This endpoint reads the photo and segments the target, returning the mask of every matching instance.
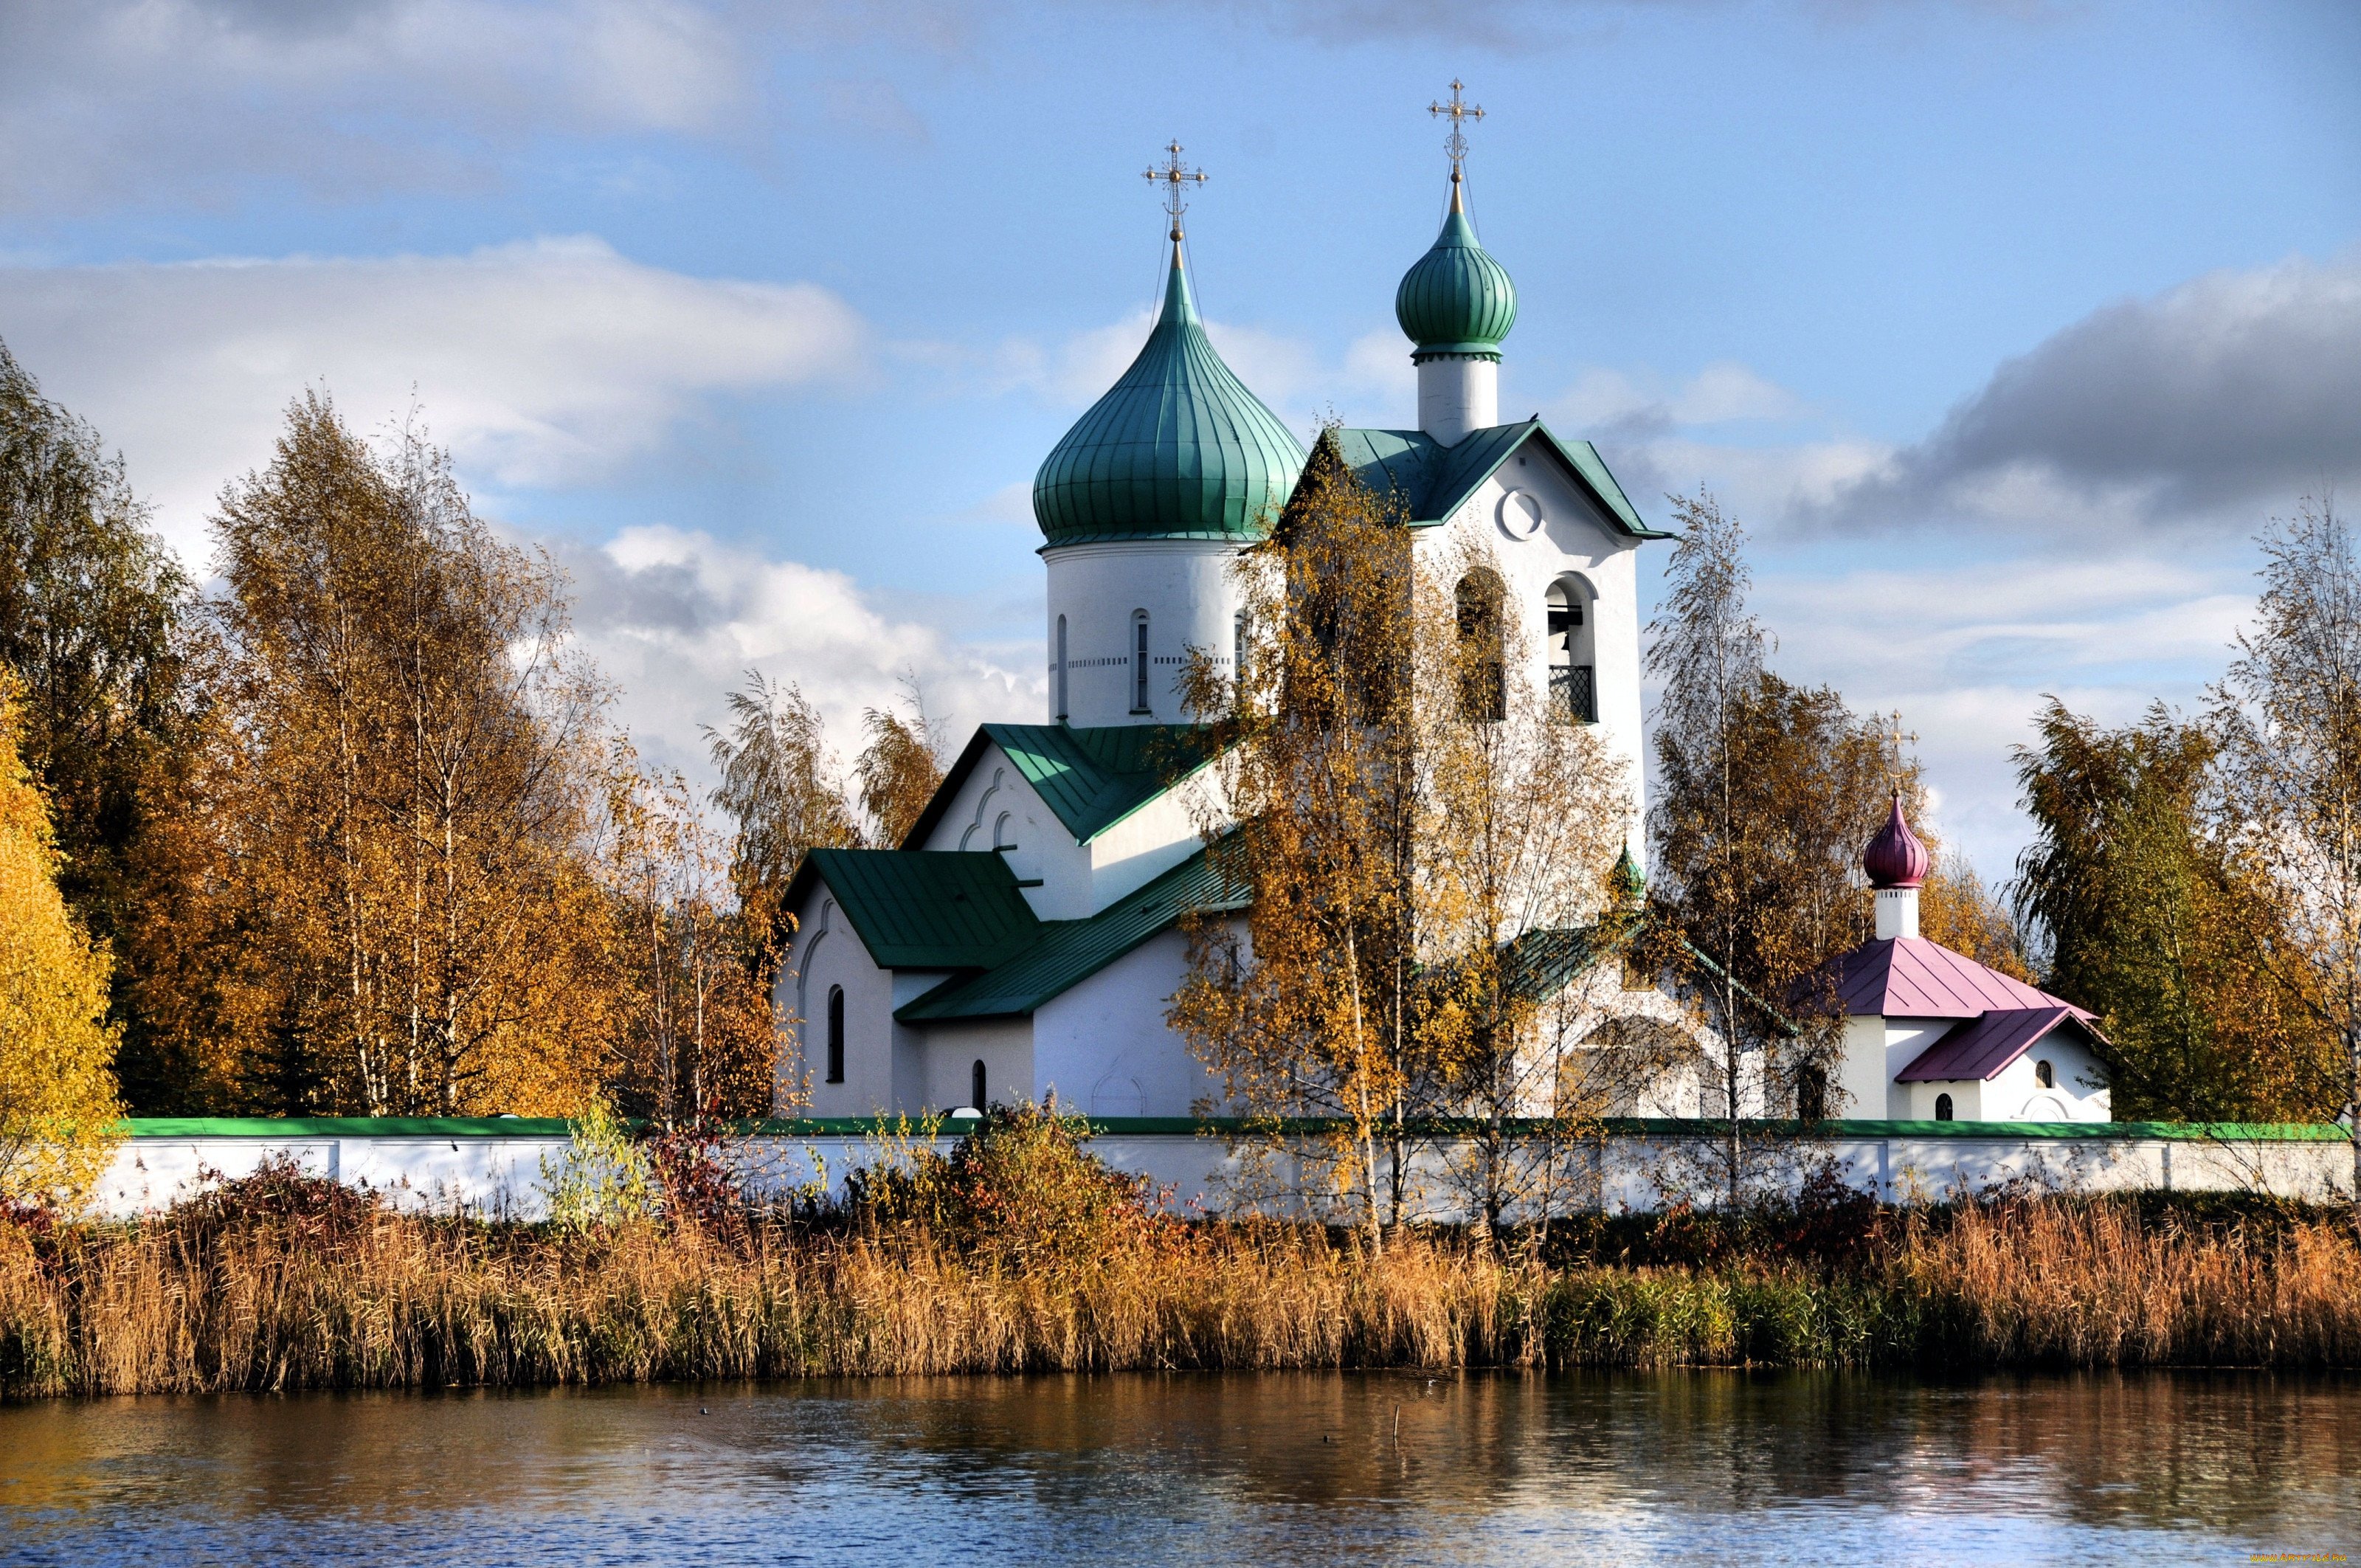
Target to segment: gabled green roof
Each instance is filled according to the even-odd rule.
[[[1212,346],[1190,297],[1176,236],[1162,313],[1134,363],[1050,451],[1036,476],[1032,505],[1048,548],[1095,541],[1140,538],[1247,540],[1257,536],[1283,503],[1306,457],[1298,438],[1233,373]]]
[[[1538,418],[1477,430],[1447,448],[1422,432],[1346,428],[1335,432],[1343,457],[1373,490],[1398,495],[1410,513],[1411,527],[1432,527],[1447,521],[1487,479],[1528,444],[1555,457],[1616,527],[1629,537],[1642,540],[1671,539],[1671,533],[1648,528],[1591,443],[1562,441]]]
[[[980,727],[904,841],[906,846],[924,843],[989,745],[995,743],[1078,842],[1087,842],[1163,793],[1174,777],[1193,771],[1210,759],[1204,729],[1187,725],[1141,725],[1077,728],[1063,725],[987,724]]]
[[[812,882],[824,879],[874,962],[887,968],[982,969],[1002,961],[1037,939],[1041,924],[1027,904],[1004,857],[994,852],[817,850],[807,854],[786,895],[790,908],[799,904]]]
[[[905,1023],[1023,1016],[1132,951],[1192,911],[1243,907],[1246,890],[1227,885],[1208,851],[1203,849],[1089,919],[1045,922],[1034,944],[981,975],[950,980],[897,1010],[895,1017]]]

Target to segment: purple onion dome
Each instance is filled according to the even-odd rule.
[[[1932,865],[1927,850],[1906,825],[1898,795],[1894,795],[1888,821],[1869,843],[1862,862],[1872,889],[1919,888]]]

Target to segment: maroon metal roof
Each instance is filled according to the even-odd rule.
[[[1895,1076],[1898,1082],[1991,1080],[2040,1039],[2069,1021],[2087,1027],[2078,1010],[2060,1003],[2048,1006],[1993,1010],[1952,1027]]]
[[[1832,960],[1838,970],[1837,996],[1843,1014],[1850,1016],[1973,1018],[1993,1010],[2064,1007],[2087,1023],[2090,1015],[2066,1003],[1925,938],[1905,938],[1870,941]]]

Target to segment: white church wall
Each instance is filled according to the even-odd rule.
[[[1873,1021],[1882,1028],[1885,1044],[1883,1079],[1887,1087],[1882,1097],[1883,1108],[1875,1099],[1850,1109],[1850,1115],[1903,1119],[1931,1119],[1933,1111],[1916,1112],[1913,1086],[1896,1081],[1896,1076],[1960,1020],[1945,1019],[1885,1018]],[[1926,1101],[1931,1107],[1931,1095]]]
[[[796,912],[799,934],[790,947],[776,1001],[789,1015],[783,1036],[775,1102],[785,1105],[799,1084],[809,1089],[808,1115],[858,1116],[915,1108],[925,1091],[924,1062],[919,1036],[894,1021],[893,1011],[944,981],[948,971],[889,970],[874,963],[823,881]],[[844,1080],[827,1081],[827,1005],[829,991],[840,986],[844,992]]]
[[[1218,1084],[1192,1057],[1185,1041],[1164,1023],[1165,1014],[1186,975],[1186,938],[1177,930],[1167,930],[1040,1007],[1034,1017],[1034,1064],[1039,1094],[1054,1090],[1061,1102],[1098,1114],[1186,1116],[1198,1102],[1218,1094]]]
[[[1636,542],[1620,533],[1569,479],[1557,463],[1529,442],[1470,497],[1444,525],[1422,532],[1418,547],[1432,561],[1469,544],[1488,550],[1500,573],[1526,647],[1521,674],[1529,687],[1547,692],[1546,601],[1550,587],[1563,577],[1578,576],[1590,589],[1589,632],[1600,736],[1628,768],[1631,848],[1636,859],[1644,855],[1644,835],[1637,831],[1644,795]],[[1527,534],[1535,510],[1540,527]]]
[[[2019,1122],[2103,1122],[2110,1119],[2110,1092],[2106,1088],[2103,1068],[2090,1050],[2060,1028],[2036,1044],[1986,1083],[1984,1099],[1994,1119]],[[2053,1083],[2046,1087],[2038,1081],[2038,1068],[2045,1061],[2050,1066]]]
[[[1104,830],[1087,846],[1090,867],[1090,913],[1104,908],[1187,858],[1203,845],[1199,814],[1218,795],[1218,773],[1208,768],[1151,800],[1126,817]]]
[[[1498,359],[1470,356],[1436,355],[1417,365],[1418,427],[1445,445],[1455,444],[1470,432],[1498,424]]]
[[[1985,1112],[1985,1085],[1979,1080],[1919,1081],[1894,1086],[1903,1104],[1894,1113],[1895,1119],[1933,1121],[1944,1119],[1967,1122],[1993,1120]],[[1938,1100],[1947,1095],[1950,1099],[1951,1113],[1948,1119],[1938,1114]]]
[[[1845,1019],[1840,1046],[1842,1056],[1832,1086],[1837,1092],[1828,1112],[1839,1117],[1875,1117],[1889,1114],[1890,1078],[1886,1065],[1885,1020],[1873,1016],[1854,1016]]]
[[[1076,727],[1188,721],[1176,685],[1192,646],[1206,649],[1226,667],[1232,653],[1236,595],[1227,573],[1236,547],[1218,541],[1140,540],[1061,546],[1043,552],[1048,577],[1049,721],[1059,718],[1058,624],[1066,620],[1066,720]],[[1133,649],[1135,611],[1147,611],[1149,628],[1149,707],[1147,712],[1134,710]]]
[[[1033,1062],[1032,1021],[1027,1017],[928,1025],[921,1031],[925,1078],[923,1093],[915,1110],[941,1113],[973,1105],[973,1066],[979,1060],[985,1065],[985,1103],[1016,1104],[1039,1098]]]
[[[997,844],[1015,842],[1004,858],[1020,882],[1040,879],[1042,886],[1020,890],[1037,916],[1045,919],[1080,918],[1093,912],[1091,853],[1079,844],[996,743],[990,742],[919,849],[937,851],[991,850]]]
[[[2352,1193],[2352,1152],[2344,1139],[2230,1139],[2120,1135],[2105,1129],[2069,1136],[2029,1135],[1996,1125],[1987,1135],[1971,1126],[1938,1135],[1853,1126],[1815,1143],[1808,1152],[1828,1154],[1849,1182],[1894,1202],[1941,1201],[2015,1180],[2069,1191],[2209,1190],[2262,1192],[2318,1201],[2339,1201]],[[399,1207],[536,1220],[547,1214],[543,1169],[564,1161],[565,1137],[487,1135],[472,1129],[447,1135],[324,1135],[305,1132],[131,1136],[118,1146],[91,1200],[98,1217],[126,1219],[158,1211],[223,1179],[248,1175],[269,1157],[291,1157],[305,1169],[388,1194]],[[1266,1166],[1250,1146],[1191,1132],[1134,1130],[1118,1124],[1103,1132],[1089,1146],[1111,1166],[1152,1176],[1176,1206],[1235,1212],[1269,1190],[1257,1176],[1292,1177],[1284,1155]],[[869,1129],[792,1130],[748,1138],[725,1150],[752,1190],[779,1196],[820,1179],[840,1197],[847,1175],[882,1157],[886,1148]],[[1655,1169],[1680,1146],[1675,1136],[1614,1135],[1592,1148],[1593,1179],[1567,1185],[1565,1210],[1603,1205],[1646,1212],[1663,1203]],[[1455,1219],[1445,1183],[1425,1185],[1421,1218]],[[947,1155],[965,1131],[965,1118],[945,1120],[933,1146]],[[1702,1126],[1691,1137],[1716,1135]]]

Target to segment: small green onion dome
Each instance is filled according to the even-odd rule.
[[[1515,288],[1504,268],[1483,248],[1466,212],[1457,176],[1455,172],[1450,210],[1434,246],[1403,276],[1396,294],[1397,319],[1415,345],[1414,360],[1443,355],[1498,356],[1500,345],[1514,325],[1516,312]]]
[[[1251,539],[1265,532],[1290,493],[1307,458],[1300,441],[1224,364],[1205,334],[1187,289],[1177,236],[1161,315],[1132,366],[1054,447],[1037,474],[1033,495],[1034,513],[1049,546],[1122,539]]]

